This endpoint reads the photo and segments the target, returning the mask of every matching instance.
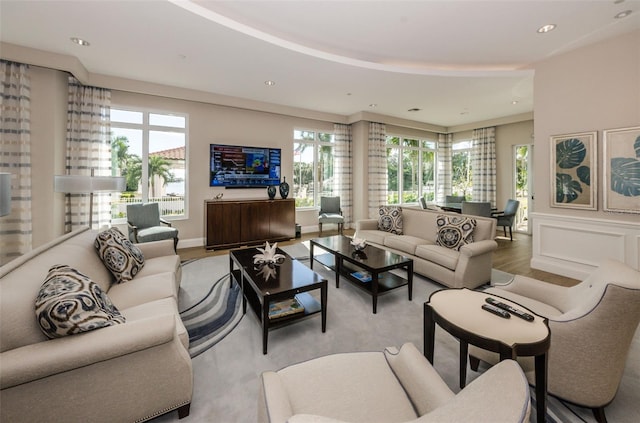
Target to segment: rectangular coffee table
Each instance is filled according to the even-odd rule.
[[[352,283],[372,294],[373,308],[373,314],[377,313],[377,302],[379,294],[404,286],[408,286],[408,300],[412,301],[413,273],[413,260],[406,257],[368,244],[362,253],[356,252],[354,248],[350,243],[351,238],[344,236],[339,235],[330,237],[317,238],[310,240],[310,266],[313,270],[314,259],[336,272],[336,287],[339,288],[339,279],[341,275]],[[370,273],[371,280],[364,282],[351,274],[360,271]],[[395,269],[405,269],[407,273],[407,280],[388,271]],[[328,254],[314,256],[314,246],[325,250]]]
[[[268,329],[320,312],[322,317],[322,332],[326,332],[327,290],[327,280],[281,250],[277,248],[277,253],[285,255],[284,261],[270,268],[263,268],[267,265],[254,265],[253,256],[260,252],[255,248],[246,248],[229,251],[230,263],[231,282],[235,281],[241,287],[243,295],[243,313],[246,313],[247,301],[261,321],[263,332],[263,354],[267,354]],[[271,303],[294,298],[304,307],[304,311],[275,318],[269,318],[269,307]],[[308,292],[320,288],[320,303]]]

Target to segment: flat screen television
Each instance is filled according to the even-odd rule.
[[[280,184],[281,160],[281,149],[277,148],[241,146],[217,144],[210,144],[210,172],[209,183],[211,187],[240,188],[257,188]]]

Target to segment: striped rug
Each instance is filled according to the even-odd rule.
[[[183,262],[183,272],[179,304],[180,315],[189,335],[189,352],[191,357],[195,357],[213,346],[221,340],[235,328],[242,318],[240,289],[236,283],[231,286],[228,270],[228,255],[207,258]]]

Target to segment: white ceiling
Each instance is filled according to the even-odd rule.
[[[188,1],[184,0],[118,1],[0,1],[0,41],[76,57],[90,73],[139,80],[294,107],[344,115],[366,111],[448,127],[524,113],[533,111],[533,71],[535,63],[565,52],[640,28],[640,0],[609,0],[395,1]],[[546,34],[537,34],[536,29],[552,22],[558,29]],[[71,42],[69,37],[81,37],[92,44],[83,48]],[[614,16],[624,10],[634,11],[629,17],[614,20]],[[275,81],[275,86],[266,86],[265,80]]]

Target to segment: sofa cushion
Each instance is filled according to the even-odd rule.
[[[177,302],[178,294],[175,285],[175,274],[170,272],[157,274],[144,277],[141,275],[137,276],[135,280],[125,284],[114,284],[108,292],[110,299],[120,310],[153,301],[166,298],[174,298]]]
[[[455,270],[461,254],[456,250],[443,247],[436,245],[420,245],[416,247],[415,255],[421,258],[444,267],[451,270]]]
[[[447,215],[439,215],[437,219],[438,235],[436,242],[436,244],[447,248],[458,250],[465,244],[473,242],[473,231],[476,225],[476,220],[472,218]]]
[[[125,319],[100,287],[86,276],[68,265],[54,265],[50,269],[36,299],[35,306],[36,317],[43,333],[51,339],[88,331],[125,322]]]
[[[380,206],[379,209],[378,225],[378,229],[384,231],[393,233],[399,235],[403,234],[403,229],[402,208],[395,206]]]
[[[140,249],[130,242],[117,228],[113,227],[98,234],[95,240],[94,245],[100,258],[113,275],[117,283],[126,282],[132,280],[144,265],[144,257]]]
[[[409,254],[414,255],[417,245],[428,244],[428,241],[414,236],[406,235],[388,235],[384,240],[384,246],[386,246]]]

